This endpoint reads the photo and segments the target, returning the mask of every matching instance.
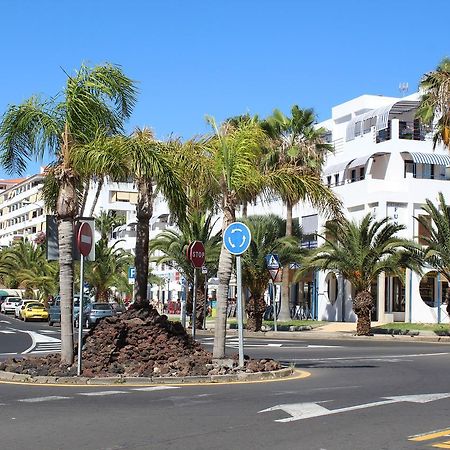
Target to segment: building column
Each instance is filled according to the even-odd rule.
[[[386,275],[383,271],[378,277],[377,284],[378,298],[377,305],[378,317],[378,321],[383,322],[386,320],[385,301],[385,285]]]

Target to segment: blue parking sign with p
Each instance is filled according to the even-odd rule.
[[[128,279],[134,281],[136,277],[136,268],[134,267],[129,267],[128,270]]]

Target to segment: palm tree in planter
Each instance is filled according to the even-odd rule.
[[[246,311],[248,316],[246,328],[251,331],[260,331],[263,317],[266,306],[264,299],[264,294],[269,284],[270,276],[266,265],[265,256],[272,253],[278,254],[281,265],[287,265],[293,261],[298,261],[305,252],[300,246],[301,238],[301,232],[297,221],[293,223],[291,236],[285,237],[286,220],[272,214],[261,216],[257,215],[246,218],[244,222],[250,229],[252,238],[249,248],[242,256],[242,272],[243,282],[250,291],[250,297],[246,305]]]
[[[124,75],[121,69],[113,65],[107,64],[92,68],[82,65],[78,72],[68,77],[65,87],[59,95],[45,100],[34,96],[19,105],[9,106],[0,123],[0,155],[3,166],[11,173],[23,173],[26,169],[27,161],[33,157],[42,158],[46,151],[54,156],[54,162],[49,171],[51,175],[48,179],[58,188],[54,204],[46,204],[47,209],[56,211],[58,221],[60,277],[61,315],[61,362],[72,364],[74,355],[73,346],[72,302],[73,298],[73,259],[72,255],[74,219],[79,213],[80,191],[90,175],[78,170],[71,157],[75,148],[93,141],[99,133],[113,135],[123,130],[124,121],[130,117],[136,100],[136,89],[133,81]]]
[[[183,225],[180,230],[164,230],[151,240],[149,247],[151,253],[155,254],[151,259],[151,261],[160,264],[165,264],[181,273],[187,283],[193,285],[194,277],[194,270],[186,255],[187,249],[190,243],[196,240],[200,241],[204,243],[206,256],[205,265],[209,274],[214,274],[217,272],[221,240],[221,236],[220,232],[215,235],[212,234],[215,222],[211,214],[191,213]],[[204,285],[206,275],[200,275],[197,279],[197,297],[196,320],[198,328],[202,328],[204,317],[205,303],[207,300]],[[191,296],[187,299],[192,311]]]
[[[450,149],[450,58],[444,58],[435,70],[424,75],[420,83],[420,87],[423,92],[420,105],[417,112],[418,117],[427,125],[436,125],[435,132],[433,140],[435,145],[440,142]]]
[[[414,218],[427,230],[427,234],[420,237],[425,245],[422,251],[424,262],[434,268],[448,280],[450,280],[450,218],[449,209],[445,201],[444,195],[440,192],[438,196],[438,203],[436,206],[431,200],[427,199],[423,209],[429,216],[423,215]],[[447,307],[447,312],[450,316],[450,286],[446,291],[445,296]]]
[[[294,189],[285,183],[283,179],[273,177],[269,180],[271,190],[281,198],[286,206],[286,236],[292,236],[292,215],[294,205],[301,201],[307,200],[317,208],[335,215],[340,215],[340,202],[331,190],[322,183],[321,176],[321,170],[326,157],[334,148],[325,141],[326,128],[315,128],[315,115],[313,109],[303,109],[294,104],[291,110],[292,117],[285,116],[281,111],[277,110],[261,124],[269,138],[267,148],[262,162],[264,170],[271,172],[275,169],[290,171],[300,175],[298,182]],[[290,320],[289,292],[289,268],[283,271],[281,302],[279,320]]]
[[[419,246],[412,241],[397,237],[397,233],[405,229],[405,226],[393,223],[387,218],[376,220],[371,214],[367,214],[360,222],[351,221],[344,219],[340,221],[330,221],[326,223],[323,238],[325,243],[318,248],[308,257],[302,261],[302,270],[300,274],[308,270],[331,270],[339,272],[346,279],[350,281],[355,290],[355,296],[353,300],[353,309],[357,317],[357,335],[369,335],[371,328],[371,311],[373,307],[373,299],[370,291],[372,283],[376,281],[379,275],[384,272],[403,278],[405,267],[420,273],[421,265],[421,259],[418,253]]]

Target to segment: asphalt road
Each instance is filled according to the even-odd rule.
[[[229,449],[388,450],[450,448],[450,387],[448,381],[450,366],[450,344],[427,344],[410,341],[340,340],[317,340],[306,338],[297,340],[246,339],[245,351],[253,357],[273,357],[311,374],[305,378],[265,383],[167,386],[160,388],[112,386],[28,386],[13,384],[0,384],[0,448],[11,449]],[[11,324],[0,323],[0,348],[3,353],[5,347],[3,330],[28,328],[41,335],[46,325],[16,323],[13,319]],[[229,352],[237,352],[237,340],[233,336],[228,343]],[[212,345],[211,338],[202,337],[201,341],[208,347]]]

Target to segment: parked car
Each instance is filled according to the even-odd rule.
[[[23,306],[23,308],[21,311],[21,316],[24,321],[31,320],[29,319],[33,319],[48,320],[48,312],[46,309],[44,304],[34,301],[33,302],[29,302]]]
[[[16,305],[22,300],[20,297],[6,297],[2,304],[1,303],[0,311],[5,314],[10,313],[14,313]]]
[[[61,319],[60,298],[58,294],[55,298],[50,306],[49,305],[48,325],[51,326],[55,323],[60,323]],[[79,307],[80,307],[79,303],[79,295],[75,295],[73,301],[73,319],[78,315]],[[89,297],[84,296],[84,304],[89,305],[90,301]]]
[[[82,318],[82,323],[86,328],[90,328],[93,325],[99,320],[105,317],[110,317],[116,315],[116,313],[112,305],[108,303],[91,303],[83,309]],[[78,313],[75,318],[75,324],[78,328],[79,322]]]
[[[21,319],[22,317],[21,312],[25,307],[26,304],[32,302],[36,302],[36,300],[28,299],[21,299],[21,301],[16,304],[14,312],[15,317]]]

